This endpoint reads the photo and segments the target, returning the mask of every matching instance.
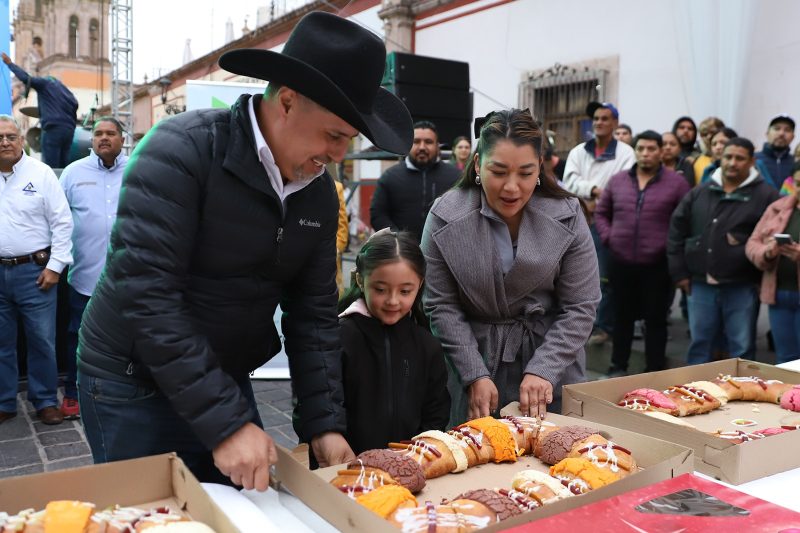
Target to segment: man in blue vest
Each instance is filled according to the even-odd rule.
[[[40,77],[30,75],[24,70],[13,63],[7,54],[1,53],[2,60],[14,74],[26,87],[25,96],[31,87],[37,91],[39,112],[42,135],[41,141],[43,162],[53,168],[63,168],[68,164],[70,150],[75,130],[78,102],[70,90],[62,83],[52,76]]]

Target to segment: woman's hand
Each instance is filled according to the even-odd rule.
[[[778,251],[782,256],[787,257],[791,261],[796,262],[800,262],[800,244],[794,243],[790,244],[784,244],[778,246]]]
[[[468,386],[468,392],[469,397],[468,402],[468,418],[473,419],[488,416],[498,408],[498,392],[496,386],[488,376],[477,380]]]
[[[779,253],[778,246],[777,242],[774,237],[770,236],[765,243],[766,245],[764,253],[764,258],[770,261],[776,258]]]
[[[537,416],[541,418],[545,418],[547,405],[553,402],[553,387],[550,382],[538,376],[531,374],[525,374],[519,389],[519,405],[522,415],[527,416]]]

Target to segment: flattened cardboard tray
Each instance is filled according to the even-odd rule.
[[[692,471],[693,465],[692,451],[682,446],[592,422],[584,424],[597,429],[610,439],[631,451],[642,470],[610,485],[586,494],[557,502],[483,529],[487,533],[526,523]],[[307,505],[336,528],[343,531],[365,533],[395,533],[399,531],[388,522],[361,506],[328,483],[344,465],[309,471],[284,450],[279,448],[279,459],[276,475],[280,482]],[[416,495],[421,505],[426,499],[438,504],[441,498],[451,498],[469,489],[488,488],[510,488],[512,476],[518,471],[533,468],[546,472],[548,467],[535,458],[524,457],[514,464],[490,464],[472,468],[462,473],[448,475],[428,481],[425,489]],[[575,424],[575,420],[556,414],[548,415],[548,420],[560,426]],[[511,404],[501,414],[520,414]]]
[[[800,430],[774,435],[764,439],[737,444],[711,435],[705,432],[740,430],[750,432],[769,427],[800,424],[800,414],[785,410],[774,404],[738,401],[706,414],[681,418],[698,429],[693,429],[650,417],[616,405],[626,392],[639,388],[662,390],[669,386],[716,378],[718,374],[737,376],[756,376],[766,380],[775,379],[788,383],[800,384],[800,373],[761,363],[740,359],[731,359],[651,373],[564,386],[562,397],[562,415],[604,423],[683,445],[694,449],[695,470],[732,484],[740,484],[794,468],[800,467]],[[748,419],[757,423],[752,426],[744,427],[733,424],[735,419]]]
[[[148,457],[12,478],[0,479],[0,510],[13,514],[25,509],[44,509],[48,502],[55,500],[79,500],[93,503],[100,509],[117,504],[145,509],[164,506],[208,525],[218,533],[238,533],[239,531],[224,513],[211,499],[180,458],[172,453]]]

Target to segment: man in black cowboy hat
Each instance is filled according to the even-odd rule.
[[[200,479],[266,490],[270,465],[276,461],[274,444],[262,429],[248,375],[280,350],[280,341],[271,319],[278,303],[284,311],[282,327],[296,396],[295,429],[301,440],[309,443],[321,466],[352,460],[353,454],[341,434],[345,430],[335,276],[338,198],[325,164],[343,160],[350,139],[361,132],[380,148],[400,154],[408,151],[412,139],[411,119],[402,102],[379,86],[385,64],[385,47],[379,38],[348,20],[317,11],[300,20],[281,53],[249,49],[231,51],[220,57],[220,66],[234,73],[271,81],[264,96],[242,95],[231,110],[197,110],[163,121],[142,140],[128,165],[106,268],[87,309],[80,333],[79,390],[82,420],[96,463],[176,450]]]

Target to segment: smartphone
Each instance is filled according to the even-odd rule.
[[[774,234],[773,236],[778,244],[781,245],[788,244],[792,244],[793,242],[791,235],[783,233],[778,233],[780,234]]]

